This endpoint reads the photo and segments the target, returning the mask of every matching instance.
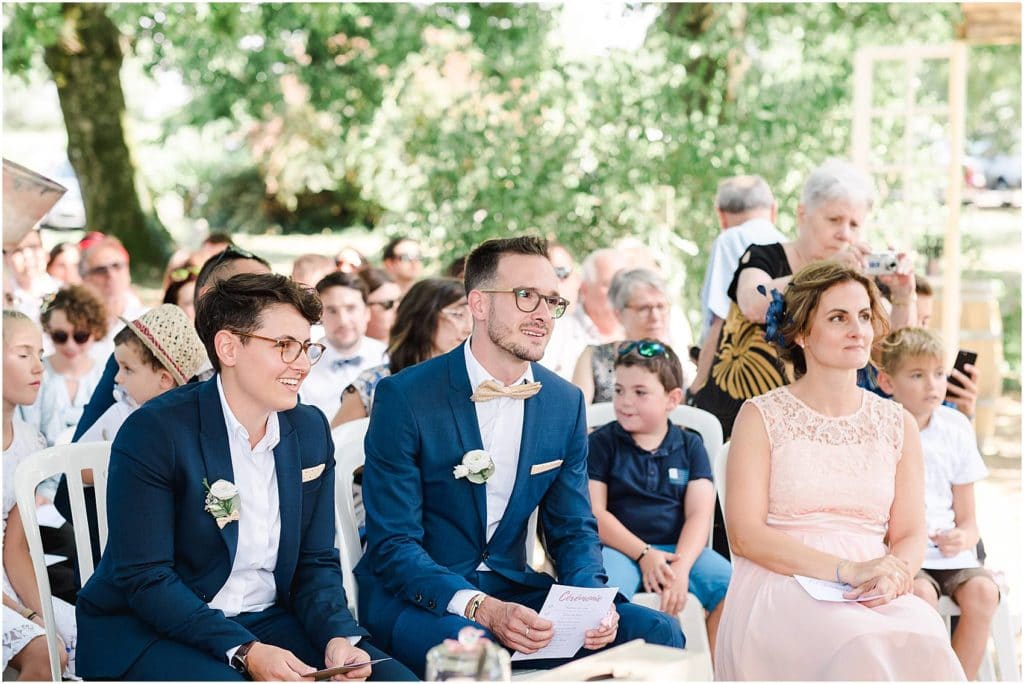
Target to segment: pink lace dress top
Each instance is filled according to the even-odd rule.
[[[715,652],[716,680],[964,680],[964,674],[952,650],[942,619],[926,603],[908,594],[875,609],[856,603],[830,603],[813,600],[791,576],[778,574],[734,553],[734,569],[721,620]],[[854,561],[870,560],[886,554],[885,536],[894,495],[895,477],[903,446],[903,411],[901,405],[863,390],[859,409],[849,416],[829,417],[812,410],[784,386],[750,400],[760,413],[770,442],[770,473],[767,523],[813,548]]]

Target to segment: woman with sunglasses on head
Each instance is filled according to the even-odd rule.
[[[397,314],[397,307],[402,297],[401,289],[386,271],[380,268],[369,267],[359,271],[359,276],[366,284],[369,292],[367,303],[370,313],[370,319],[366,332],[366,336],[382,341],[387,342]]]
[[[201,266],[189,264],[173,270],[168,274],[170,283],[166,286],[162,302],[176,305],[183,309],[191,321],[195,320],[195,309],[194,305],[196,282]]]
[[[666,293],[666,287],[663,279],[651,270],[638,268],[616,272],[608,291],[608,297],[616,314],[624,329],[626,341],[650,338],[669,344],[669,325],[671,304]],[[613,399],[615,359],[622,340],[604,344],[588,346],[579,357],[573,376],[573,383],[583,391],[585,400],[589,403],[609,402]]]
[[[40,392],[35,404],[23,408],[23,418],[42,432],[49,445],[53,445],[63,433],[76,425],[103,372],[103,364],[96,360],[90,352],[96,340],[103,338],[107,332],[107,315],[103,303],[91,290],[81,285],[72,285],[58,291],[42,310],[40,321],[44,331],[53,343],[54,353],[44,359],[44,373]]]
[[[383,378],[426,360],[447,352],[462,343],[470,335],[472,324],[463,283],[447,278],[429,278],[416,282],[405,295],[398,306],[395,323],[392,328],[388,348],[389,362],[362,372],[344,391],[341,406],[331,424],[332,428],[349,421],[368,416],[377,384]]]

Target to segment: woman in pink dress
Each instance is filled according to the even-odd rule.
[[[964,680],[964,675],[939,614],[911,593],[912,578],[922,562],[926,541],[922,453],[916,424],[901,406],[856,387],[856,371],[867,364],[873,340],[887,327],[875,284],[856,271],[835,262],[816,262],[797,272],[782,298],[773,292],[767,335],[780,346],[783,358],[792,361],[797,381],[746,402],[738,415],[728,458],[726,515],[734,567],[714,651],[717,680]],[[849,584],[844,598],[873,597],[859,602],[827,602],[811,598],[793,575]]]

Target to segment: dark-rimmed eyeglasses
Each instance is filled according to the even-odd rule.
[[[89,341],[91,335],[91,331],[76,330],[69,335],[68,331],[60,330],[50,332],[50,336],[55,345],[63,345],[67,343],[69,339],[73,339],[77,345],[82,345]]]
[[[258,339],[274,343],[280,350],[282,362],[289,364],[295,362],[304,351],[307,356],[311,366],[316,364],[322,358],[325,348],[324,344],[309,341],[301,342],[291,337],[277,338],[271,338],[264,336],[232,330],[234,334],[244,337]]]
[[[658,303],[657,304],[639,305],[626,305],[624,308],[643,316],[649,317],[656,313],[663,315],[670,309],[667,303]]]
[[[485,293],[513,293],[517,308],[524,313],[533,313],[540,305],[541,301],[545,302],[551,316],[556,319],[561,317],[569,304],[568,299],[555,295],[543,295],[531,288],[513,288],[509,289],[499,289],[479,290]]]
[[[617,350],[618,357],[623,357],[635,351],[641,357],[650,359],[662,355],[667,355],[667,348],[663,343],[651,340],[641,340],[622,343]]]
[[[392,309],[395,305],[399,303],[399,299],[392,299],[388,300],[385,300],[373,302],[368,302],[368,306],[372,307],[376,306],[377,307],[384,311],[388,311]]]

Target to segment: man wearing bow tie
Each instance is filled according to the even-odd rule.
[[[554,324],[568,303],[557,293],[558,281],[542,240],[526,237],[490,240],[477,247],[466,260],[465,285],[474,326],[471,338],[453,351],[410,368],[378,384],[367,437],[363,492],[367,516],[367,551],[355,572],[360,584],[360,616],[376,641],[418,674],[423,674],[425,653],[467,625],[485,628],[489,636],[512,650],[531,654],[549,643],[557,627],[537,614],[555,577],[531,569],[526,563],[527,527],[531,512],[539,508],[539,525],[559,583],[583,587],[603,587],[606,583],[596,526],[587,492],[585,405],[579,390],[536,363],[543,355]],[[589,631],[579,655],[634,638],[682,648],[684,640],[675,618],[628,603],[621,597],[603,625]]]
[[[326,348],[324,358],[313,368],[302,387],[300,394],[302,402],[319,408],[330,422],[340,406],[342,392],[363,370],[383,364],[387,359],[385,343],[366,336],[370,313],[367,303],[369,293],[365,282],[353,274],[334,272],[324,277],[316,285],[323,307],[322,323],[326,334],[320,341]]]

